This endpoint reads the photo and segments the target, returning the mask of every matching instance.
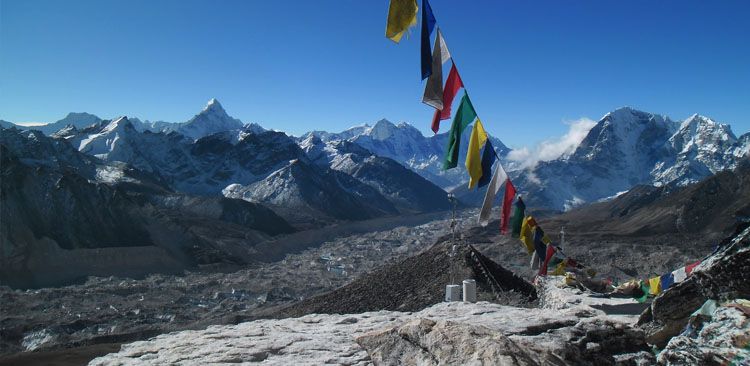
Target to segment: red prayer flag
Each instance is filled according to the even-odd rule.
[[[694,268],[702,262],[698,261],[697,262],[690,264],[685,267],[685,271],[687,275],[690,275]]]
[[[448,78],[447,78],[445,86],[443,90],[443,109],[435,112],[431,126],[434,133],[438,133],[439,129],[440,120],[450,119],[451,114],[451,106],[453,101],[459,90],[463,85],[462,81],[454,64],[452,64]]]
[[[501,234],[508,234],[508,226],[510,219],[510,215],[512,204],[516,194],[516,190],[510,179],[506,179],[505,191],[503,199],[502,213],[501,222]]]
[[[548,244],[545,256],[545,260],[543,264],[540,268],[538,274],[538,275],[545,276],[547,275],[548,267],[548,265],[552,257],[554,256],[555,252],[554,246],[552,244]]]

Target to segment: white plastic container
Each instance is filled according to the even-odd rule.
[[[467,279],[463,281],[463,301],[466,302],[474,303],[477,301],[476,288],[476,284],[475,280],[471,279]]]
[[[458,285],[446,285],[446,289],[445,300],[447,302],[460,301],[461,297],[461,287]]]

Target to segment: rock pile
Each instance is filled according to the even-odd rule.
[[[530,306],[537,297],[536,291],[532,285],[483,255],[471,246],[463,244],[454,246],[449,238],[443,238],[439,243],[421,253],[403,260],[383,266],[369,273],[364,274],[350,283],[334,291],[302,301],[280,311],[276,316],[300,316],[313,313],[342,314],[382,310],[405,311],[417,311],[444,301],[445,284],[458,283],[465,279],[474,279],[477,283],[478,299],[492,302],[521,306]]]

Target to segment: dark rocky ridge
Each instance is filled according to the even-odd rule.
[[[357,313],[381,310],[406,311],[418,311],[435,304],[444,301],[445,285],[451,283],[451,267],[454,275],[454,283],[460,284],[463,279],[471,278],[477,280],[477,299],[508,304],[527,306],[536,299],[536,291],[532,285],[483,255],[473,247],[464,243],[457,244],[455,256],[451,255],[453,251],[451,241],[444,237],[437,244],[417,255],[395,263],[388,264],[358,278],[340,289],[302,301],[278,312],[275,316],[290,317],[313,313],[338,314]]]
[[[638,186],[626,193],[610,201],[597,203],[562,214],[547,221],[550,226],[556,228],[564,226],[571,231],[594,231],[603,235],[630,237],[636,236],[643,237],[668,234],[675,235],[703,235],[707,242],[720,240],[728,235],[738,223],[750,217],[750,160],[745,159],[733,170],[720,172],[688,187],[679,187],[672,185],[662,187]]]

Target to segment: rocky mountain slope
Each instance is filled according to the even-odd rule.
[[[107,164],[79,152],[65,140],[49,138],[38,131],[20,131],[13,129],[0,129],[1,168],[3,176],[0,193],[3,204],[0,234],[0,283],[14,286],[39,286],[66,283],[82,276],[115,274],[137,276],[153,272],[174,272],[200,264],[218,263],[239,264],[261,259],[263,255],[254,250],[252,245],[273,235],[292,232],[291,226],[269,209],[261,205],[219,197],[196,198],[173,192],[157,177],[120,163]]]
[[[373,126],[365,125],[351,128],[338,133],[334,133],[322,131],[311,131],[300,137],[300,141],[308,140],[312,135],[325,142],[329,142],[337,140],[346,140],[357,144],[376,155],[393,159],[444,189],[452,188],[468,181],[466,171],[461,163],[457,168],[446,171],[442,170],[442,162],[448,139],[447,132],[428,137],[424,136],[419,130],[407,123],[400,123],[396,125],[385,119],[376,122]],[[490,139],[499,156],[504,157],[510,150],[498,139],[491,137]],[[465,147],[468,146],[469,133],[463,133],[462,138],[462,149],[459,156],[459,161],[463,161],[465,157]]]
[[[593,204],[569,211],[548,221],[554,227],[565,226],[568,231],[589,231],[593,228],[602,235],[606,233],[617,236],[645,236],[672,234],[702,234],[709,241],[724,237],[739,223],[750,219],[750,159],[740,160],[736,169],[720,171],[716,175],[710,176],[697,183],[682,187],[676,182],[661,187],[647,186],[638,186],[612,200]]]
[[[385,196],[402,211],[429,211],[449,209],[446,192],[419,175],[401,165],[392,159],[378,156],[355,143],[344,140],[337,140],[325,142],[313,135],[298,143],[313,163],[321,167],[344,173],[373,188],[379,193]]]
[[[697,181],[723,170],[736,168],[739,160],[746,156],[750,148],[747,137],[736,138],[728,125],[720,124],[704,116],[694,115],[680,124],[665,117],[625,107],[607,114],[594,126],[572,154],[547,162],[541,162],[531,170],[514,172],[516,186],[525,194],[526,202],[532,206],[564,210],[613,196],[640,184],[660,186],[672,183],[684,185]]]

